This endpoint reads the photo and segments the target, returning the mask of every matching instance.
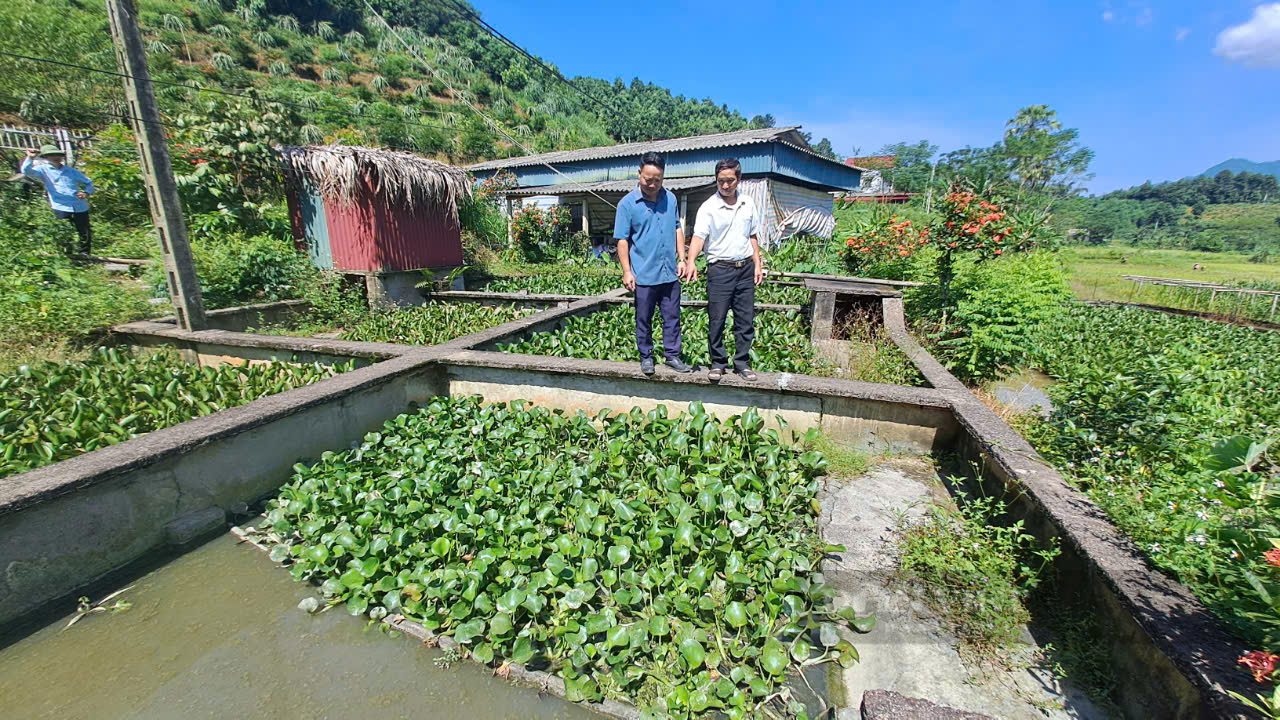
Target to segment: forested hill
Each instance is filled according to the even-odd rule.
[[[466,0],[378,0],[373,3],[397,31],[387,32],[358,0],[137,0],[159,103],[171,123],[185,112],[206,110],[212,102],[262,106],[262,101],[189,90],[191,86],[273,100],[285,135],[304,142],[345,142],[407,149],[457,162],[524,154],[517,146],[482,122],[466,105],[478,105],[522,144],[538,152],[772,125],[772,116],[747,117],[710,99],[689,99],[642,80],[572,78],[574,88],[486,31]],[[119,121],[124,110],[119,79],[110,74],[0,55],[0,117],[10,121],[95,128]],[[104,6],[87,0],[0,2],[0,50],[105,70],[115,70]],[[402,38],[440,77],[433,76],[402,46]]]
[[[1234,173],[1229,170],[1221,170],[1211,177],[1200,176],[1169,182],[1154,184],[1147,182],[1142,185],[1116,191],[1103,196],[1108,199],[1151,200],[1177,205],[1190,206],[1233,203],[1259,203],[1280,201],[1280,181],[1273,175],[1248,172]]]
[[[1280,160],[1268,162],[1255,162],[1245,159],[1233,158],[1216,165],[1201,173],[1201,177],[1212,177],[1225,170],[1235,173],[1245,172],[1272,175],[1280,179]]]

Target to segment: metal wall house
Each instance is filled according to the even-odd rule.
[[[657,152],[665,157],[665,186],[678,197],[686,232],[695,225],[698,206],[714,193],[715,163],[730,156],[741,162],[744,180],[742,190],[752,195],[763,210],[765,230],[761,239],[772,245],[800,231],[826,237],[834,230],[831,193],[858,189],[863,170],[814,153],[795,127],[758,129],[548,153],[483,162],[467,168],[479,179],[486,179],[503,170],[515,175],[519,186],[502,194],[512,201],[531,196],[559,196],[561,203],[583,207],[584,228],[598,244],[612,235],[613,206],[635,186],[639,159],[645,152]]]
[[[355,147],[330,146],[282,149],[288,180],[291,223],[294,234],[318,268],[356,274],[377,275],[459,266],[462,262],[461,234],[456,208],[470,196],[470,184],[463,170],[406,153]]]

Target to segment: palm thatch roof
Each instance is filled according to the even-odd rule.
[[[457,224],[459,204],[471,198],[472,186],[466,170],[405,152],[356,146],[328,145],[324,146],[289,146],[278,148],[284,163],[286,181],[295,188],[305,185],[324,196],[348,205],[355,201],[358,188],[366,181],[375,194],[386,196],[388,204],[403,203],[412,208],[420,206],[446,213]]]

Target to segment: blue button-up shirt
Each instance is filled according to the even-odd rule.
[[[51,164],[43,163],[37,166],[29,157],[24,159],[20,167],[22,174],[43,184],[49,199],[52,209],[67,212],[86,212],[89,208],[87,200],[76,197],[76,193],[82,190],[87,194],[92,194],[95,189],[91,180],[78,170],[67,165],[57,168]]]
[[[630,263],[637,285],[657,285],[677,281],[675,240],[676,232],[680,227],[679,205],[673,193],[663,188],[655,202],[646,201],[638,187],[623,198],[616,209],[614,239],[628,241]]]

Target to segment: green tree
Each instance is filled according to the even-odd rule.
[[[881,171],[884,178],[899,192],[924,192],[927,188],[933,168],[933,159],[940,148],[924,139],[914,144],[902,142],[887,144],[881,147],[878,154],[894,156],[893,166]]]
[[[776,126],[776,122],[772,114],[767,113],[762,115],[757,115],[752,118],[750,122],[751,126],[758,129],[768,128],[772,128]]]
[[[831,142],[828,138],[824,137],[812,148],[818,154],[833,160],[842,161],[843,159],[839,154],[835,152],[834,148]]]
[[[1033,192],[1049,191],[1055,194],[1068,195],[1078,191],[1077,183],[1092,177],[1086,173],[1094,155],[1092,150],[1078,143],[1079,132],[1075,129],[1064,129],[1057,119],[1057,113],[1046,105],[1034,105],[1023,108],[1006,124],[1007,128],[1000,152],[1007,161],[1010,170],[1022,189]]]
[[[465,156],[474,159],[489,159],[497,157],[496,135],[480,118],[473,116],[468,119],[460,139],[462,150]]]

